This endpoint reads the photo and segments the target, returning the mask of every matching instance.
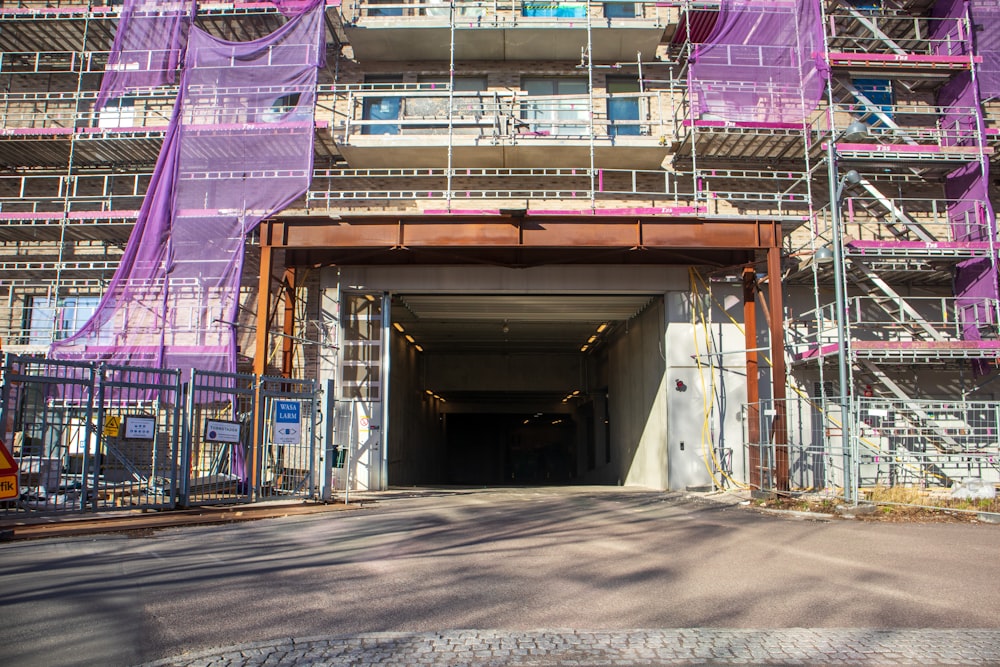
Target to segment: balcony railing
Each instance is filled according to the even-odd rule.
[[[433,90],[429,84],[368,84],[346,91],[346,117],[337,117],[334,130],[341,141],[350,142],[361,135],[461,135],[498,139],[521,139],[533,137],[554,137],[572,139],[595,137],[612,138],[622,141],[635,137],[660,138],[672,132],[662,110],[670,103],[662,92],[603,94],[594,94],[594,110],[591,114],[591,97],[584,95],[548,96],[503,92],[454,92]]]
[[[841,8],[827,16],[828,46],[832,52],[867,54],[885,54],[899,57],[901,61],[910,55],[939,56],[965,56],[971,52],[971,36],[965,18],[931,18],[920,16],[894,14],[858,9],[845,10]]]
[[[647,26],[662,25],[669,15],[663,3],[622,0],[609,0],[605,2],[553,0],[417,0],[406,2],[395,0],[362,0],[344,3],[342,12],[349,23],[370,24],[374,21],[407,19],[408,25],[435,24],[448,21],[453,17],[462,21],[462,27],[506,27],[554,24],[570,28],[586,28],[586,18],[606,24],[632,22]]]

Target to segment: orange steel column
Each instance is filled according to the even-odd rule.
[[[790,482],[786,400],[786,370],[784,354],[783,304],[781,276],[781,262],[780,235],[776,234],[767,256],[770,317],[770,349],[772,360],[772,389],[774,408],[771,438],[775,453],[775,489],[779,491],[788,491]]]
[[[249,462],[249,486],[255,499],[259,487],[260,471],[258,462],[260,445],[263,441],[264,420],[261,416],[261,411],[265,409],[260,378],[265,374],[267,365],[270,292],[271,275],[273,268],[273,248],[269,243],[270,227],[269,223],[262,223],[260,236],[261,250],[258,286],[257,311],[255,335],[255,345],[253,361],[253,371],[257,379],[255,390],[255,414],[252,440],[247,455]]]
[[[760,433],[759,374],[756,327],[756,275],[754,267],[746,266],[742,275],[744,310],[744,325],[746,356],[747,397],[748,409],[747,415],[748,459],[750,485],[752,489],[761,489]]]
[[[273,268],[273,247],[266,242],[265,233],[269,231],[269,227],[261,229],[261,251],[258,289],[254,355],[253,360],[253,372],[257,375],[265,375],[267,359],[267,335],[269,326],[270,282],[271,273]]]

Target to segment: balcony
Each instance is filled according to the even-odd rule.
[[[595,166],[609,168],[658,169],[668,153],[669,117],[661,113],[664,103],[659,92],[582,95],[536,95],[495,91],[450,93],[433,84],[362,84],[337,95],[334,101],[332,133],[341,153],[353,167],[442,167],[450,165],[468,167],[579,167],[591,165],[591,150]]]
[[[454,39],[454,60],[514,60],[580,61],[590,37],[592,61],[599,62],[650,60],[655,56],[668,22],[668,9],[652,2],[623,2],[619,0],[604,2],[568,2],[560,0],[456,0],[418,0],[411,2],[360,0],[343,7],[344,32],[359,61],[449,61]]]

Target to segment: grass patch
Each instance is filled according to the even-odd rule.
[[[959,500],[951,498],[949,489],[925,489],[903,486],[889,487],[879,486],[859,490],[862,504],[875,504],[877,509],[867,512],[856,512],[845,504],[842,498],[835,498],[828,495],[806,494],[787,494],[753,500],[751,504],[760,508],[831,514],[850,514],[861,520],[897,522],[974,522],[978,520],[977,513],[982,512],[1000,514],[1000,499]]]

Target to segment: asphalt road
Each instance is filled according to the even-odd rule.
[[[172,528],[135,535],[104,535],[0,544],[0,654],[9,665],[131,665],[203,649],[288,637],[481,629],[529,631],[545,628],[608,630],[654,628],[1000,628],[1000,526],[985,524],[903,524],[798,520],[677,494],[616,488],[572,487],[531,489],[447,490],[389,494],[367,509],[213,526]]]

